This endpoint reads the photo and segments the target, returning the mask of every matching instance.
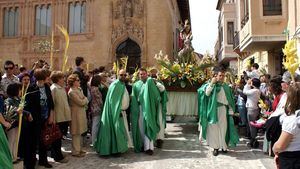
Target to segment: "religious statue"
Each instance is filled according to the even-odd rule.
[[[125,17],[132,17],[132,4],[130,0],[128,0],[126,1],[125,10]]]
[[[183,62],[188,63],[194,62],[195,59],[194,59],[192,54],[194,50],[192,46],[192,42],[191,42],[193,38],[190,25],[188,20],[186,20],[183,28],[180,33],[180,37],[179,42],[180,40],[179,44],[184,44],[178,47],[180,47],[180,50],[178,54],[178,58],[179,62]]]

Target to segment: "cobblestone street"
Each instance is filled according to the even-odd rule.
[[[68,157],[70,161],[65,164],[54,163],[51,158],[50,160],[56,169],[83,169],[110,168],[117,169],[122,168],[127,169],[166,169],[170,168],[175,169],[194,169],[198,168],[209,169],[219,169],[223,168],[230,169],[274,169],[273,159],[265,155],[259,150],[255,151],[247,148],[245,140],[241,139],[240,143],[237,147],[232,149],[226,154],[219,153],[221,154],[216,157],[213,156],[210,148],[204,145],[200,145],[197,133],[197,124],[173,123],[168,123],[165,142],[162,149],[155,149],[155,152],[153,156],[149,156],[143,153],[137,154],[131,149],[120,157],[113,157],[107,158],[99,157],[91,148],[87,148],[88,153],[86,157],[82,158],[75,158],[70,155],[70,140],[65,141],[64,144]]]

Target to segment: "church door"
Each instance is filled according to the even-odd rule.
[[[133,74],[137,66],[139,69],[141,66],[141,50],[139,45],[134,41],[128,38],[128,39],[123,42],[117,47],[116,51],[116,55],[118,60],[123,57],[128,56],[127,71],[128,72],[131,74]]]

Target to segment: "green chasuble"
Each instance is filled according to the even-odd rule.
[[[219,104],[217,101],[217,96],[218,92],[222,89],[220,88],[223,87],[226,97],[228,101],[228,105],[232,108],[233,112],[235,112],[235,106],[234,97],[231,88],[226,84],[225,83],[221,84],[215,84],[210,96],[206,96],[205,91],[206,89],[209,84],[207,83],[203,85],[198,89],[198,108],[199,122],[201,126],[202,132],[202,136],[205,140],[206,138],[207,130],[207,126],[210,124],[216,124],[218,121],[218,117],[217,112]],[[226,141],[227,145],[232,146],[236,146],[236,145],[239,141],[239,137],[236,129],[234,125],[233,117],[229,115],[229,108],[230,107],[226,106],[227,122],[227,129],[225,141]]]
[[[160,130],[159,123],[159,115],[158,117],[159,110],[159,106],[161,99],[159,90],[156,85],[153,79],[149,77],[145,83],[144,84],[141,80],[135,83],[134,83],[132,91],[131,100],[131,121],[132,133],[134,148],[136,152],[140,152],[142,150],[143,144],[143,138],[141,138],[139,126],[139,121],[140,105],[144,118],[144,131],[145,135],[150,139],[148,140],[155,140],[157,134]]]
[[[166,127],[166,121],[167,105],[168,99],[167,92],[165,89],[162,93],[161,91],[160,97],[161,95],[161,104],[162,118],[165,129]]]
[[[128,149],[128,145],[125,128],[123,118],[121,115],[122,99],[124,92],[125,88],[125,84],[118,80],[117,80],[111,84],[108,90],[103,110],[97,139],[94,145],[96,152],[102,155],[107,155],[126,152]]]
[[[5,134],[3,129],[1,125],[0,126],[0,169],[13,169],[13,165],[12,158],[8,144],[8,142]]]

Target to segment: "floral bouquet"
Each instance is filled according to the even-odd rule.
[[[163,55],[162,51],[160,51],[160,53],[155,55],[154,59],[155,58],[158,64],[161,67],[160,70],[159,78],[164,82],[167,87],[169,86],[183,88],[199,88],[202,84],[205,81],[210,78],[211,74],[211,69],[215,64],[215,63],[212,58],[208,56],[209,55],[203,57],[201,61],[197,62],[183,62],[178,60],[174,61],[170,61],[167,55]]]

